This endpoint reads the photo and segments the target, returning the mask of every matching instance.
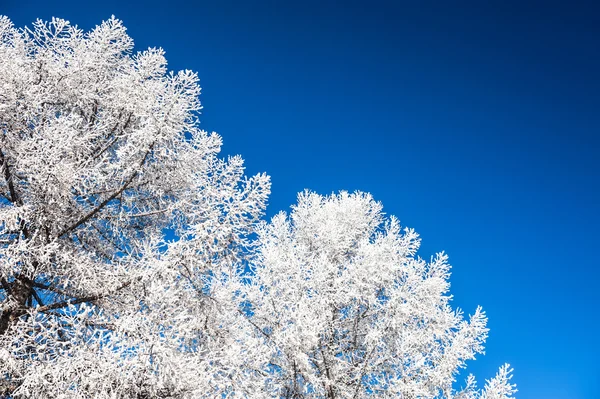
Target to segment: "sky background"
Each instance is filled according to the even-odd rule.
[[[268,216],[287,209],[305,187],[326,194],[339,190],[366,190],[384,204],[384,209],[421,234],[423,258],[445,249],[454,267],[451,281],[455,304],[471,314],[479,303],[488,312],[490,332],[486,354],[469,365],[481,384],[506,361],[514,367],[519,399],[594,399],[600,397],[599,301],[600,149],[600,4],[571,1],[420,1],[372,2],[284,1],[259,2],[241,1],[29,1],[0,0],[0,13],[9,16],[18,27],[57,15],[87,30],[113,14],[123,20],[139,51],[153,45],[165,48],[170,68],[197,70],[203,89],[202,128],[219,132],[224,137],[224,154],[240,154],[246,159],[248,173],[268,172],[273,183]]]

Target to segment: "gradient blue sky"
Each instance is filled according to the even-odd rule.
[[[488,311],[491,331],[486,354],[470,365],[482,384],[505,360],[514,366],[519,399],[591,399],[600,397],[598,271],[600,150],[600,10],[593,2],[511,1],[286,2],[180,1],[28,1],[0,0],[0,11],[21,27],[38,18],[62,17],[87,29],[114,14],[124,21],[139,50],[153,45],[165,48],[171,68],[197,70],[203,87],[203,127],[223,134],[225,154],[243,154],[250,173],[265,171],[272,176],[273,189],[268,212],[270,216],[295,202],[296,193],[307,187],[324,194],[342,189],[370,191],[393,214],[422,234],[424,258],[440,250],[447,251],[454,266],[451,282],[456,304],[471,313],[479,303]]]

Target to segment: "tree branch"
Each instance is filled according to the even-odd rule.
[[[9,190],[11,203],[15,204],[22,205],[22,202],[18,196],[15,189],[14,184],[9,168],[8,162],[5,156],[0,149],[0,164],[2,167],[5,179],[7,183]]]
[[[108,197],[103,201],[95,208],[89,212],[80,219],[64,229],[58,233],[56,237],[59,238],[68,233],[72,231],[87,221],[98,213],[111,201],[123,193],[129,186],[134,179],[139,175],[139,171],[135,171],[125,182],[120,188]],[[147,159],[154,146],[154,143],[152,143],[141,161],[139,166],[141,167]]]
[[[51,304],[37,308],[37,312],[46,312],[52,310],[60,309],[71,305],[75,305],[88,302],[93,302],[106,297],[119,291],[131,285],[131,281],[128,281],[120,286],[116,289],[110,292],[102,294],[97,294],[84,297],[80,298],[72,299]]]
[[[103,201],[95,208],[89,212],[80,219],[75,222],[58,233],[57,236],[59,238],[72,231],[89,220],[104,208],[107,204],[118,196],[124,191],[126,190],[128,186],[138,174],[137,170],[130,176],[120,188],[107,198]]]

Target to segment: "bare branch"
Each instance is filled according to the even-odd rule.
[[[71,299],[64,301],[51,304],[37,308],[37,311],[42,312],[46,312],[52,310],[60,309],[66,307],[83,303],[92,302],[102,299],[111,295],[131,285],[131,281],[130,281],[123,284],[117,288],[111,291],[106,293],[102,293],[91,295],[84,297]]]

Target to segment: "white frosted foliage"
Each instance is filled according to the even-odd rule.
[[[251,382],[245,374],[247,356],[234,339],[250,326],[225,293],[234,291],[236,266],[247,251],[247,236],[264,209],[271,184],[266,174],[245,178],[242,158],[219,159],[221,136],[199,129],[197,117],[200,109],[198,77],[190,71],[168,72],[162,48],[133,53],[133,42],[119,20],[111,18],[87,33],[63,20],[38,21],[26,30],[15,29],[7,18],[0,17],[0,163],[2,174],[0,181],[0,393],[16,398],[88,398],[213,397],[221,392],[246,389]]]
[[[246,177],[242,157],[220,158],[221,136],[199,129],[200,89],[195,72],[169,72],[163,49],[153,48],[137,53],[122,23],[113,17],[86,33],[66,20],[37,21],[28,28],[16,29],[8,18],[0,17],[0,370],[0,398],[74,399],[225,398],[318,398],[511,399],[516,391],[510,380],[512,371],[507,364],[480,389],[471,375],[457,392],[459,372],[482,351],[488,333],[486,315],[480,307],[467,317],[450,305],[448,257],[442,252],[428,261],[418,258],[419,236],[382,212],[382,206],[368,194],[342,192],[327,197],[304,191],[290,214],[280,213],[269,222],[262,220],[271,186],[267,174]]]
[[[428,262],[416,256],[420,241],[413,229],[402,229],[397,218],[384,216],[381,205],[368,194],[359,193],[324,196],[305,191],[289,215],[281,213],[259,228],[258,248],[252,283],[242,286],[253,320],[260,329],[257,339],[262,339],[271,351],[264,369],[270,371],[266,384],[272,395],[290,398],[361,398],[365,397],[434,398],[511,398],[514,391],[509,383],[510,371],[506,365],[482,392],[475,390],[473,378],[465,391],[456,393],[453,388],[458,372],[482,350],[488,332],[486,314],[478,307],[468,319],[450,306],[449,283],[450,266],[444,253],[439,253]]]

